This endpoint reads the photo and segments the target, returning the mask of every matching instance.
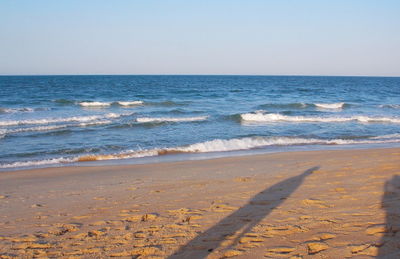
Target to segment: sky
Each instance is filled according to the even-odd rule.
[[[395,0],[249,0],[203,0],[199,1],[189,0],[129,0],[108,1],[104,0],[1,0],[0,5],[0,75],[103,74],[209,74],[272,75],[344,75],[367,76],[400,76],[400,0]]]

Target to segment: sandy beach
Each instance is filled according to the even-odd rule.
[[[293,152],[155,164],[88,167],[73,167],[38,169],[0,173],[0,258],[106,258],[111,257],[134,258],[369,258],[377,256],[381,258],[400,258],[399,235],[400,217],[400,149],[396,148],[381,149]]]

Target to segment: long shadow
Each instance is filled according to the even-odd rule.
[[[274,185],[262,191],[253,197],[247,204],[226,217],[220,221],[215,225],[199,235],[182,247],[167,259],[189,258],[191,259],[200,258],[206,258],[211,252],[219,247],[224,240],[230,239],[231,245],[235,245],[240,238],[245,234],[251,231],[251,229],[269,214],[287,198],[299,187],[306,177],[314,171],[319,169],[319,167],[315,167],[309,169],[297,176],[289,178]]]
[[[385,233],[381,240],[377,258],[400,258],[400,176],[397,175],[385,183],[384,194],[382,200],[382,208],[384,208],[386,212],[386,218]]]

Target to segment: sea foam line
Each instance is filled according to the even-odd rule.
[[[110,113],[103,115],[81,116],[68,117],[60,118],[46,118],[42,119],[20,120],[13,120],[0,121],[0,126],[7,126],[26,125],[43,124],[47,124],[65,122],[90,122],[98,120],[107,119],[118,118],[122,116],[127,116],[133,114],[121,114]]]
[[[317,103],[313,104],[318,108],[327,109],[342,109],[344,107],[345,103],[344,102],[340,102],[338,103]]]
[[[1,164],[0,168],[5,168],[22,167],[61,163],[82,162],[90,161],[109,160],[135,158],[155,156],[178,153],[196,153],[219,152],[235,151],[242,150],[247,150],[264,147],[273,146],[313,145],[337,145],[360,144],[400,143],[400,134],[393,134],[373,137],[360,140],[338,139],[297,138],[293,137],[251,137],[228,139],[229,140],[220,139],[216,139],[184,146],[168,148],[159,148],[144,150],[129,150],[115,154],[92,154],[70,158],[63,157],[45,160],[31,161],[16,162],[8,164]]]
[[[146,150],[130,150],[116,154],[100,155],[90,155],[78,157],[76,161],[82,162],[87,161],[107,160],[118,159],[135,158],[180,153],[196,153],[219,152],[246,150],[263,147],[272,146],[312,145],[336,145],[359,144],[371,144],[394,143],[400,143],[400,138],[386,139],[380,139],[376,137],[373,139],[355,140],[341,139],[331,139],[301,138],[279,137],[247,137],[245,138],[238,138],[226,140],[220,139],[216,139],[209,141],[179,147],[169,148],[161,148]]]
[[[86,107],[99,107],[110,106],[111,104],[111,102],[79,102],[79,105]]]
[[[55,158],[42,160],[32,161],[27,161],[17,162],[6,164],[1,164],[0,167],[5,169],[8,168],[27,167],[39,166],[44,165],[48,165],[66,163],[70,163],[76,161],[76,159],[72,158],[67,158],[61,157],[59,158]]]
[[[116,103],[122,106],[130,106],[141,105],[145,102],[141,101],[117,101]]]
[[[363,123],[371,123],[375,122],[376,123],[380,122],[387,123],[400,123],[400,118],[394,117],[376,117],[362,116],[340,117],[317,117],[295,116],[289,116],[280,114],[272,113],[254,112],[256,113],[247,113],[239,115],[243,121],[256,122],[296,122],[300,123],[305,122],[322,122],[326,123],[345,122],[355,121]]]
[[[111,121],[107,120],[102,120],[104,121],[84,122],[76,124],[53,125],[49,126],[41,126],[31,127],[12,129],[4,129],[0,131],[0,135],[3,134],[5,135],[10,134],[28,132],[35,132],[50,131],[67,128],[78,127],[84,127],[100,125],[108,124],[112,123]]]
[[[107,107],[112,105],[115,104],[122,106],[132,106],[139,105],[143,104],[143,101],[121,101],[109,102],[105,102],[91,101],[89,102],[79,102],[79,105],[85,107]]]
[[[308,103],[299,102],[295,103],[271,103],[263,104],[258,107],[262,108],[266,108],[266,109],[270,108],[277,109],[275,108],[286,109],[302,109],[306,108],[313,107],[320,109],[342,110],[344,107],[350,104],[348,104],[344,102],[332,103]]]
[[[155,118],[147,117],[137,118],[136,121],[140,123],[146,123],[155,122],[159,123],[164,122],[183,122],[202,121],[207,120],[208,116],[198,116],[196,117],[159,117]]]

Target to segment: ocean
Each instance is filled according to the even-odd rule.
[[[400,147],[400,78],[370,77],[257,76],[128,76],[0,76],[0,169],[4,171],[26,168],[77,165],[122,164],[210,158],[224,156],[287,151],[383,147]]]

